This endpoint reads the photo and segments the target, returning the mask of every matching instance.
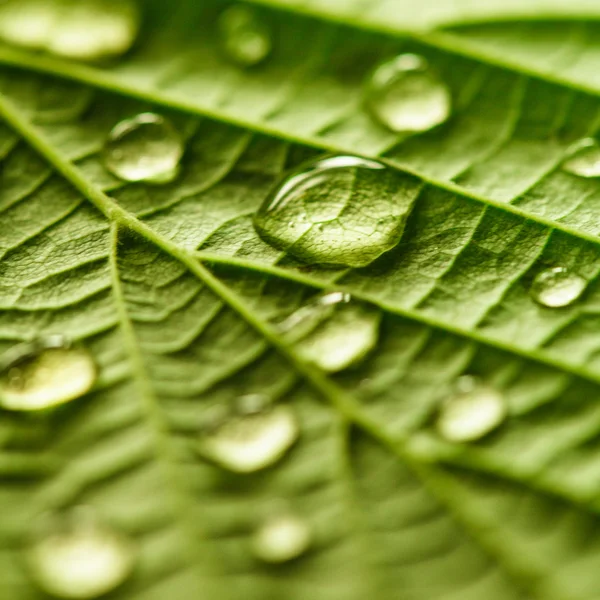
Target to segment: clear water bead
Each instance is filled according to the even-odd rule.
[[[218,24],[219,41],[225,56],[234,63],[242,67],[251,67],[261,63],[270,55],[272,48],[272,34],[269,27],[261,19],[255,10],[247,6],[238,5],[227,8],[221,15]]]
[[[178,174],[180,161],[184,152],[184,145],[182,137],[167,119],[159,115],[151,113],[144,113],[118,123],[111,132],[105,145],[103,156],[105,167],[116,176],[123,180],[131,182],[167,183],[173,181]]]
[[[534,279],[530,292],[535,301],[544,306],[550,308],[559,308],[568,306],[580,298],[587,286],[587,280],[581,276],[563,267],[556,267],[540,272]]]
[[[290,407],[281,405],[244,413],[239,411],[211,429],[203,432],[198,445],[198,450],[202,456],[233,472],[242,473],[251,473],[272,466],[280,460],[296,441],[299,435],[299,426],[295,413]]]
[[[139,29],[140,17],[137,3],[132,0],[6,0],[0,6],[0,37],[10,43],[35,49],[45,50],[65,57],[82,60],[94,60],[120,55],[127,51],[135,41]]]
[[[466,376],[459,379],[455,393],[443,403],[440,409],[436,425],[439,433],[446,440],[452,442],[466,442],[478,440],[495,429],[503,423],[507,415],[507,408],[504,396],[499,391],[474,377]]]
[[[98,520],[94,513],[87,509],[79,508],[64,518],[56,519],[38,534],[27,550],[27,561],[33,578],[39,587],[53,596],[66,599],[81,600],[96,598],[111,591],[123,583],[132,574],[137,554],[133,544],[128,537]]]
[[[44,339],[20,345],[7,352],[1,359],[0,374],[0,406],[5,409],[15,411],[36,411],[54,407],[76,399],[88,392],[94,384],[98,375],[96,363],[91,355],[86,349],[74,345],[63,336],[51,336]]]
[[[413,180],[394,172],[381,163],[352,156],[334,156],[319,159],[304,165],[284,180],[265,201],[256,214],[253,222],[259,235],[268,243],[307,263],[356,267],[366,266],[385,252],[396,246],[401,238],[407,218],[416,197],[416,185]]]
[[[562,164],[562,168],[564,171],[574,175],[586,178],[593,178],[600,177],[600,146],[595,138],[586,138],[576,143],[570,150],[568,156]]]
[[[365,104],[371,115],[381,124],[393,132],[404,133],[415,133],[427,131],[443,123],[449,118],[452,108],[452,99],[448,86],[433,72],[424,58],[413,54],[404,54],[378,65],[365,84]]]
[[[283,563],[299,557],[307,551],[311,543],[311,529],[305,521],[296,516],[289,514],[279,514],[264,522],[255,532],[252,538],[252,546],[253,554],[262,561],[269,563]]]
[[[369,353],[378,344],[380,317],[379,312],[361,303],[353,302],[348,294],[339,291],[320,295],[285,319],[278,327],[279,332],[288,340],[294,343],[296,351],[305,359],[327,372],[338,372],[356,363]]]

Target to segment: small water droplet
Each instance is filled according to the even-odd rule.
[[[66,403],[82,396],[91,389],[97,378],[97,367],[90,353],[82,347],[74,345],[62,336],[50,336],[50,337],[17,346],[6,353],[0,361],[0,406],[5,409],[16,411],[33,411],[46,409]]]
[[[231,471],[239,473],[251,473],[271,466],[280,460],[296,441],[299,435],[299,425],[295,414],[290,407],[280,405],[244,413],[239,411],[222,422],[202,433],[198,447],[200,454],[206,458]]]
[[[272,48],[272,34],[269,27],[259,16],[255,10],[247,6],[237,5],[225,10],[221,15],[218,23],[219,41],[225,56],[234,63],[242,67],[248,67],[255,66],[263,62],[270,55]]]
[[[565,172],[582,177],[589,178],[593,178],[600,177],[600,146],[595,138],[586,138],[576,143],[569,149],[568,156],[562,164],[562,168]]]
[[[307,263],[356,267],[366,266],[384,253],[397,245],[401,238],[408,215],[414,203],[414,194],[407,187],[407,181],[381,163],[352,156],[334,156],[320,159],[306,164],[286,178],[266,200],[255,215],[254,224],[259,235],[270,244]]]
[[[412,54],[404,54],[380,64],[368,79],[365,85],[365,103],[371,115],[380,123],[392,131],[401,133],[422,132],[427,131],[443,123],[449,118],[452,107],[452,101],[449,89],[432,70],[424,57]]]
[[[122,584],[132,573],[136,557],[134,545],[128,537],[104,523],[89,509],[81,508],[59,518],[55,517],[38,533],[28,548],[26,557],[33,579],[46,592],[56,597],[77,600],[96,598],[105,594]]]
[[[319,295],[304,306],[293,313],[278,325],[278,331],[289,341],[294,343],[296,351],[306,360],[328,372],[338,372],[356,363],[375,347],[378,339],[380,318],[379,312],[361,303],[351,301],[350,295],[342,292],[333,292]]]
[[[297,558],[306,552],[310,546],[312,535],[309,525],[303,520],[291,514],[280,514],[272,517],[263,523],[255,532],[252,538],[252,549],[255,556],[264,562],[273,563],[283,563]]]
[[[140,17],[137,3],[132,0],[82,0],[75,2],[66,2],[62,0],[8,0],[0,5],[0,37],[10,43],[31,48],[45,50],[55,54],[81,60],[94,60],[123,54],[131,47],[137,36],[140,22]]]
[[[564,267],[557,267],[541,271],[534,279],[530,292],[535,301],[546,307],[555,308],[565,307],[571,304],[581,297],[587,286],[586,279]]]
[[[467,442],[479,439],[496,429],[505,419],[507,415],[507,408],[503,394],[494,388],[473,377],[468,376],[459,378],[454,394],[442,404],[437,421],[437,429],[441,436],[451,442]]]
[[[184,152],[184,146],[182,138],[169,121],[160,115],[149,113],[144,113],[118,123],[111,132],[105,145],[103,157],[106,168],[116,176],[126,181],[135,182],[143,181],[156,184],[168,183],[174,180],[179,171],[179,164]]]

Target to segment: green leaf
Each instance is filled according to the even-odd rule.
[[[412,40],[408,42],[275,11],[264,14],[281,39],[265,68],[243,72],[225,63],[211,33],[221,3],[183,2],[170,21],[159,3],[148,3],[144,32],[134,53],[110,67],[87,66],[7,47],[0,50],[0,85],[1,228],[0,235],[0,350],[48,333],[67,335],[87,347],[101,367],[95,391],[55,412],[27,416],[3,411],[0,421],[0,597],[29,600],[45,599],[26,567],[23,551],[39,515],[89,504],[138,544],[135,574],[110,598],[266,598],[464,600],[593,600],[597,594],[600,469],[596,451],[600,423],[599,300],[600,249],[595,211],[598,183],[555,171],[570,143],[596,130],[598,99],[557,84],[524,76]],[[265,243],[254,230],[252,217],[282,177],[325,150],[383,157],[400,189],[412,190],[399,245],[364,268],[308,266]],[[456,101],[454,118],[439,130],[402,140],[370,123],[359,103],[361,81],[378,60],[403,48],[424,53],[451,87]],[[300,439],[276,465],[256,474],[231,474],[198,456],[198,438],[217,410],[256,393],[290,407],[300,420]],[[305,360],[305,350],[276,328],[321,291],[349,292],[380,326],[378,343],[348,369],[328,375]],[[100,157],[104,141],[116,122],[149,109],[169,117],[187,142],[180,177],[167,185],[124,184],[105,171]],[[479,377],[506,397],[508,418],[497,431],[477,443],[451,444],[440,439],[434,420],[458,378],[465,373]],[[286,565],[263,564],[252,555],[252,535],[260,522],[283,504],[309,524],[313,542],[306,554]],[[570,268],[590,282],[581,300],[564,309],[544,309],[528,292],[538,272],[557,265]],[[379,205],[379,188],[368,183],[360,192],[366,210]],[[317,340],[346,335],[339,324],[318,323]],[[298,38],[309,51],[298,54]]]

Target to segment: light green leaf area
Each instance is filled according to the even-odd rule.
[[[159,2],[149,5],[142,37],[131,55],[111,67],[86,66],[6,47],[1,50],[0,95],[0,211],[0,351],[43,334],[66,334],[86,346],[99,363],[100,377],[92,394],[43,415],[0,414],[0,599],[44,600],[22,557],[37,516],[79,505],[90,505],[136,542],[136,571],[110,599],[232,599],[397,600],[595,600],[600,586],[598,526],[600,397],[600,322],[598,185],[555,170],[569,144],[595,130],[599,103],[591,96],[438,49],[276,12],[265,13],[280,40],[269,63],[247,72],[228,65],[215,48],[214,19],[221,4],[184,2],[169,20]],[[367,267],[354,269],[307,266],[265,243],[255,232],[251,217],[285,174],[326,150],[384,157],[412,205],[398,245]],[[426,54],[453,90],[457,106],[450,122],[434,132],[402,140],[373,125],[359,107],[360,81],[378,60],[404,48]],[[255,474],[231,474],[203,459],[197,451],[199,433],[219,407],[258,393],[292,408],[300,422],[300,439],[276,465]],[[324,290],[341,290],[380,314],[379,342],[360,362],[329,376],[304,360],[298,346],[275,327]],[[104,141],[116,122],[149,109],[169,117],[187,141],[180,176],[168,185],[125,184],[108,175],[99,157]],[[476,443],[448,444],[436,433],[435,417],[459,376],[477,375],[506,398],[509,416],[498,430]],[[263,563],[252,554],[252,535],[259,523],[283,504],[310,524],[313,544],[303,556],[281,566]],[[530,297],[530,284],[543,268],[568,266],[590,282],[580,301],[565,309],[542,308]],[[360,192],[366,212],[380,200],[367,185]]]

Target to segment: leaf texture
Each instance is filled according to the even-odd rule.
[[[24,69],[4,68],[0,78],[1,231],[0,236],[0,349],[48,332],[66,334],[90,347],[102,370],[94,393],[54,414],[26,418],[6,412],[0,422],[0,597],[43,600],[23,564],[22,549],[35,517],[44,512],[90,503],[137,541],[140,558],[135,574],[113,598],[276,598],[331,600],[354,598],[592,600],[598,596],[598,526],[600,466],[596,458],[600,385],[597,330],[600,257],[594,209],[596,185],[554,171],[567,145],[594,128],[595,98],[435,50],[429,55],[468,107],[445,129],[401,142],[367,123],[348,90],[358,90],[360,63],[344,73],[348,53],[379,57],[401,47],[389,38],[357,33],[343,49],[348,31],[285,15],[281,24],[323,43],[307,58],[281,52],[277,69],[247,74],[226,70],[207,40],[191,29],[190,11],[214,11],[217,5],[188,3],[170,25],[153,31],[151,14],[145,39],[129,60],[107,71],[5,50]],[[252,215],[283,175],[326,149],[384,157],[391,165],[411,167],[399,175],[417,198],[399,246],[365,269],[308,268],[264,243],[253,230]],[[233,476],[202,460],[195,451],[198,433],[215,408],[256,392],[293,407],[301,421],[301,440],[279,465],[255,476]],[[307,363],[272,327],[321,290],[342,289],[382,312],[379,346],[353,369],[328,377]],[[187,141],[181,176],[169,185],[123,184],[104,171],[99,154],[108,131],[121,119],[146,110],[168,114]],[[497,433],[469,447],[442,442],[432,427],[437,411],[457,376],[475,373],[504,392],[511,414]],[[249,539],[258,522],[284,502],[310,523],[314,537],[311,551],[290,565],[264,566],[251,555]],[[591,282],[579,304],[557,311],[541,308],[529,295],[530,282],[541,269],[558,264],[572,267]],[[323,58],[338,55],[339,67]],[[29,67],[53,74],[27,74]]]

